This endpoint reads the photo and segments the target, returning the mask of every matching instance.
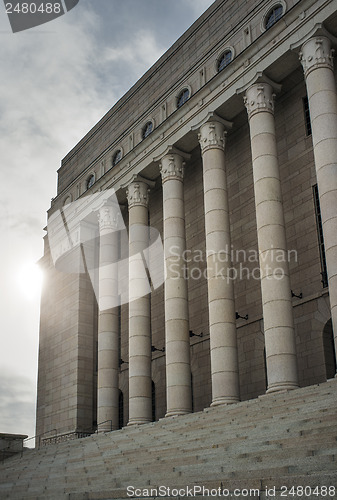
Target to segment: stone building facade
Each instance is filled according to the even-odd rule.
[[[46,276],[41,306],[41,317],[36,434],[46,443],[104,431],[201,410],[212,405],[231,404],[274,392],[322,382],[336,375],[336,361],[333,332],[337,335],[337,112],[336,84],[333,57],[337,31],[337,0],[217,0],[97,124],[63,160],[58,173],[58,191],[49,210],[44,257],[40,260]]]

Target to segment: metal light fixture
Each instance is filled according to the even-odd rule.
[[[156,347],[152,345],[151,348],[151,352],[157,352],[155,351],[161,352],[165,352],[165,347],[161,348],[163,349],[156,348]]]
[[[189,336],[190,338],[195,337],[201,337],[199,338],[203,337],[203,333],[201,332],[200,334],[196,334],[191,330],[189,330]]]

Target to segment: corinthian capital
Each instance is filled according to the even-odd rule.
[[[119,229],[121,214],[120,207],[117,205],[106,203],[98,210],[98,215],[99,227],[100,231],[104,229],[109,229],[107,230],[115,231]]]
[[[150,190],[148,185],[144,182],[140,181],[131,182],[127,189],[127,196],[129,209],[135,206],[142,206],[148,209],[149,198],[149,194]]]
[[[248,88],[245,95],[244,100],[245,106],[246,106],[249,118],[250,118],[255,114],[261,112],[267,112],[274,113],[274,104],[275,94],[273,93],[273,89],[271,85],[267,83],[257,83]]]
[[[198,134],[198,138],[200,143],[202,154],[206,151],[210,149],[220,149],[224,151],[225,145],[225,138],[226,134],[225,129],[223,124],[217,121],[210,121],[203,124],[200,128],[200,133]]]
[[[167,180],[173,180],[171,179],[183,181],[184,173],[184,169],[185,163],[180,155],[176,154],[169,154],[165,156],[161,159],[160,169],[163,183],[167,181]]]
[[[331,47],[331,42],[329,38],[324,36],[318,36],[313,38],[312,38],[305,42],[302,47],[299,55],[301,63],[303,67],[305,75],[306,77],[312,70],[324,67],[333,70],[333,61],[334,51]]]

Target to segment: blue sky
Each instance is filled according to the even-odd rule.
[[[56,172],[63,157],[83,136],[206,9],[212,4],[214,0],[80,0],[79,4],[67,14],[45,25],[15,34],[11,32],[3,3],[0,3],[0,138],[1,168],[0,217],[1,237],[0,254],[2,265],[0,273],[1,290],[0,311],[1,316],[0,383],[0,432],[22,433],[31,436],[35,435],[35,416],[39,318],[39,299],[36,286],[37,280],[33,264],[43,255],[43,229],[46,225],[46,214],[51,198],[56,195]]]

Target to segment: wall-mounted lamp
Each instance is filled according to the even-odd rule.
[[[237,311],[236,314],[236,319],[241,319],[248,320],[248,314],[244,315],[246,316],[241,316]]]
[[[189,336],[190,338],[195,337],[201,337],[199,338],[203,337],[203,333],[202,332],[199,334],[195,334],[191,329],[189,332]]]
[[[151,352],[157,352],[155,351],[161,352],[165,352],[165,347],[164,347],[161,349],[159,349],[152,345],[151,348]]]

